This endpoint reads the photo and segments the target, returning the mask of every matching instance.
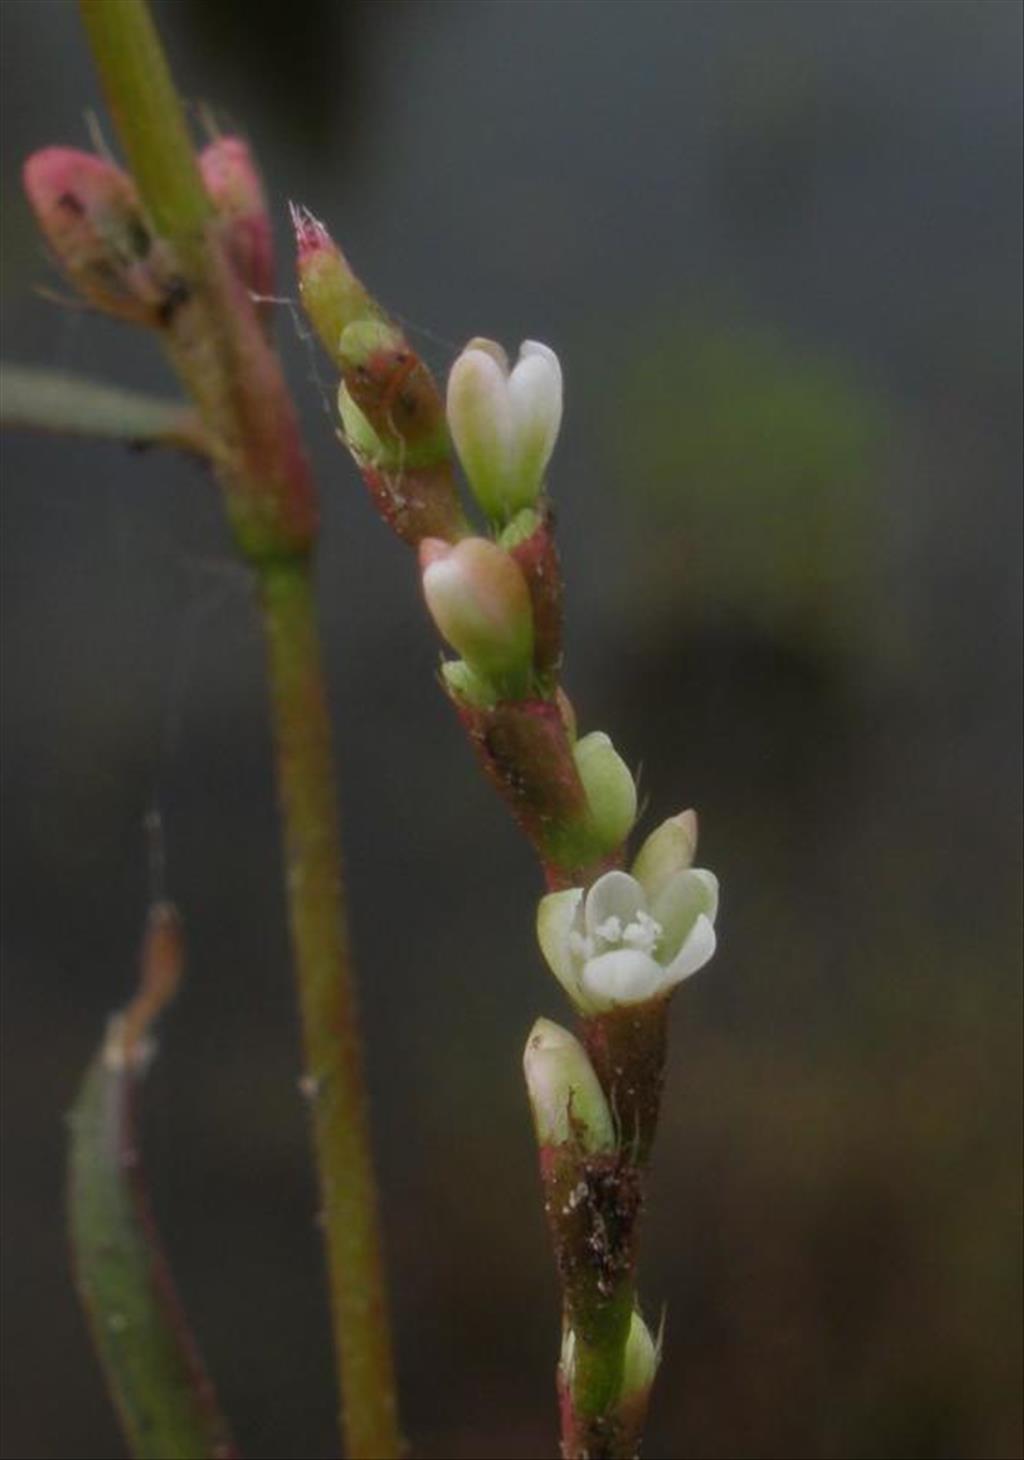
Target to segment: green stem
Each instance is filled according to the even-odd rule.
[[[182,300],[168,328],[168,350],[214,441],[219,474],[239,548],[256,569],[263,600],[287,862],[287,890],[321,1198],[339,1382],[343,1395],[346,1448],[351,1460],[390,1460],[401,1452],[353,976],[345,930],[341,865],[329,726],[309,576],[309,556],[317,525],[313,486],[279,363],[269,348],[247,294],[226,263],[192,153],[184,117],[145,0],[80,0],[82,14],[107,97],[142,198],[158,232],[174,249],[182,271]]]
[[[132,173],[159,235],[175,243],[200,239],[203,227],[214,211],[202,183],[182,107],[160,41],[145,0],[80,0],[80,8],[93,56],[105,86],[108,104]]]
[[[350,1456],[386,1460],[400,1453],[391,1351],[354,986],[344,922],[338,915],[343,886],[327,713],[310,577],[304,564],[271,565],[260,574],[281,802],[285,825],[286,880],[289,889],[292,936],[301,976],[300,1001],[306,1052],[305,1088],[312,1110],[330,1274],[335,1338],[345,1379],[347,1448]]]

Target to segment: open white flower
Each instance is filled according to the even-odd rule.
[[[546,960],[578,1009],[588,1015],[622,1005],[641,1003],[663,995],[705,965],[717,947],[714,925],[718,904],[718,879],[706,869],[685,868],[674,873],[649,897],[640,881],[625,872],[611,871],[597,880],[585,895],[579,887],[547,895],[541,901],[538,913],[538,938]]]
[[[492,340],[472,339],[452,366],[447,387],[447,413],[450,430],[473,493],[490,519],[503,522],[536,502],[558,434],[562,412],[562,376],[558,358],[548,346],[532,341],[523,341],[516,365],[511,370],[504,349]]]

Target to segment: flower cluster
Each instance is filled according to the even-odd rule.
[[[712,872],[691,866],[696,844],[696,819],[692,812],[670,819],[644,844],[631,874],[610,870],[589,888],[575,887],[545,896],[538,912],[538,937],[546,959],[578,1009],[586,1015],[660,998],[704,965],[715,952],[718,882]],[[474,495],[492,523],[512,525],[537,504],[562,417],[562,374],[556,355],[546,346],[527,340],[511,370],[505,350],[490,340],[472,340],[452,367],[446,395],[449,428]],[[533,644],[531,599],[521,571],[501,542],[469,537],[453,547],[429,540],[420,546],[424,593],[440,633],[462,657],[462,665],[447,668],[448,685],[470,697],[493,695],[526,685]],[[636,817],[636,787],[631,773],[603,732],[594,732],[572,743],[573,760],[590,807],[596,844],[610,852],[622,844]]]
[[[304,213],[296,216],[303,303],[342,376],[338,400],[344,435],[382,516],[418,553],[424,599],[436,628],[455,655],[441,665],[442,680],[485,771],[539,852],[552,891],[540,900],[536,927],[542,953],[582,1019],[581,1039],[547,1019],[537,1020],[526,1044],[524,1071],[541,1159],[545,1206],[563,1280],[564,1338],[560,1367],[565,1454],[585,1454],[615,1438],[615,1453],[635,1453],[660,1348],[637,1309],[633,1274],[643,1172],[657,1122],[663,1074],[667,997],[715,952],[718,881],[711,871],[694,866],[698,824],[692,810],[668,819],[647,838],[628,871],[618,870],[637,815],[637,788],[629,767],[603,731],[578,734],[574,710],[561,685],[562,585],[545,482],[564,412],[562,370],[553,349],[536,341],[523,341],[514,364],[496,341],[473,338],[453,363],[443,400],[403,332],[364,290],[321,225]],[[452,468],[456,457],[486,527],[474,530],[464,516]]]

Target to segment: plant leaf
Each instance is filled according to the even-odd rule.
[[[204,457],[210,452],[197,412],[183,403],[151,396],[87,378],[35,367],[5,365],[0,368],[0,426],[119,440],[138,446],[162,444]]]
[[[167,904],[156,906],[164,925],[156,928],[153,913],[144,953],[143,982],[134,1004],[111,1021],[106,1040],[89,1067],[72,1110],[69,1173],[70,1234],[76,1285],[88,1317],[94,1342],[132,1454],[142,1460],[228,1460],[237,1453],[177,1294],[149,1205],[135,1130],[135,1110],[140,1083],[152,1052],[145,1029],[167,994],[154,985],[168,982]]]

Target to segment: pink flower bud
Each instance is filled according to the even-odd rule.
[[[167,324],[185,296],[184,285],[176,273],[169,245],[154,237],[131,177],[105,159],[75,149],[56,147],[35,152],[25,163],[23,173],[25,189],[39,226],[57,259],[80,293],[97,308],[128,321],[157,327]]]
[[[439,539],[427,538],[419,545],[424,594],[431,614],[441,634],[477,674],[510,698],[522,697],[528,686],[533,644],[533,630],[530,597],[522,572],[509,555],[494,543],[484,538],[466,538],[453,547]]]
[[[223,240],[233,267],[248,290],[255,296],[269,296],[274,290],[274,267],[271,225],[260,177],[247,144],[240,137],[220,137],[204,149],[198,160],[204,184],[222,222]]]

